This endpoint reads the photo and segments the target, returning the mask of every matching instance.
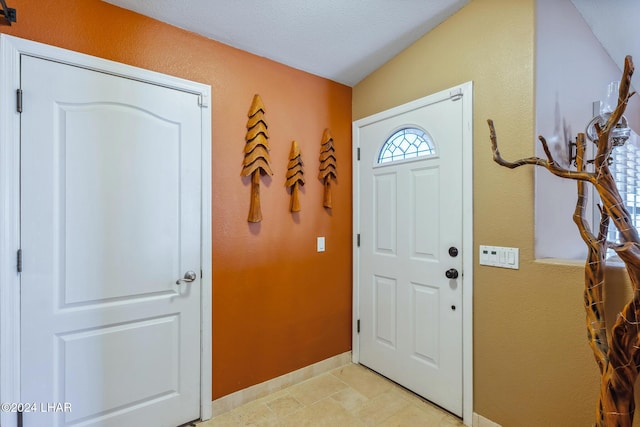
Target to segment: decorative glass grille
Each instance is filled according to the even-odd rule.
[[[435,148],[429,136],[425,131],[415,128],[403,128],[391,135],[387,140],[381,149],[378,158],[378,164],[403,160],[424,156],[435,155]]]

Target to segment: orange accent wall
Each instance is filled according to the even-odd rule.
[[[11,0],[9,6],[17,9],[18,22],[10,26],[0,26],[0,32],[208,84],[212,87],[211,111],[212,115],[213,289],[213,399],[346,351],[351,349],[351,212],[351,88],[230,47],[98,0]],[[248,108],[255,93],[260,94],[266,107],[265,118],[269,127],[273,176],[261,180],[262,223],[250,225],[246,222],[250,197],[250,182],[240,177]],[[321,137],[326,126],[332,130],[338,162],[338,182],[333,187],[333,210],[322,208],[322,186],[317,178]],[[301,213],[292,215],[288,212],[289,196],[284,186],[288,155],[292,139],[299,142],[305,167],[306,184],[301,191]],[[326,236],[326,253],[316,253],[316,236]]]

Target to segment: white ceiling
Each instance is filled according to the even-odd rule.
[[[105,1],[238,48],[273,60],[350,86],[354,85],[421,37],[465,5],[469,0],[191,0],[103,0]]]
[[[353,86],[464,6],[471,0],[188,0],[103,0],[109,3],[128,9],[235,47],[346,85]],[[611,57],[622,70],[625,55],[632,55],[640,65],[640,38],[636,29],[640,19],[640,0],[571,0]]]

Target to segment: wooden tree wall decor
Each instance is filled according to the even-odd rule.
[[[285,187],[291,188],[290,212],[298,212],[301,210],[299,198],[299,186],[303,186],[305,182],[303,174],[303,164],[299,147],[297,141],[292,141],[291,149],[289,155],[288,170],[287,168]]]
[[[585,167],[585,134],[578,134],[576,141],[577,149],[576,170],[565,169],[555,161],[544,137],[539,137],[547,159],[535,157],[526,158],[511,162],[504,160],[500,155],[493,120],[488,120],[494,161],[500,165],[511,169],[526,165],[543,166],[556,176],[577,181],[578,200],[573,216],[581,236],[589,249],[585,266],[585,280],[584,301],[589,342],[601,374],[600,393],[596,407],[595,422],[596,427],[632,427],[635,408],[634,389],[640,363],[640,237],[632,222],[631,217],[620,195],[609,167],[613,147],[612,132],[623,116],[628,100],[635,93],[630,93],[630,83],[634,68],[631,57],[627,55],[619,90],[617,106],[603,125],[596,125],[597,138],[595,159],[588,161],[589,169]],[[623,308],[608,334],[606,329],[604,308],[606,248],[614,249],[625,264],[631,282],[633,297]],[[585,206],[585,186],[588,183],[594,186],[602,201],[600,222],[597,236],[593,234],[584,218]],[[620,233],[620,243],[607,242],[606,237],[610,221]]]
[[[332,208],[331,185],[331,180],[335,181],[337,176],[336,171],[336,163],[335,150],[333,144],[333,139],[329,129],[325,129],[323,133],[321,144],[319,178],[324,184],[323,206],[327,208]]]
[[[254,97],[248,113],[247,131],[245,140],[243,168],[240,176],[251,176],[251,193],[250,208],[248,218],[248,222],[256,223],[262,221],[262,216],[260,204],[260,177],[262,173],[272,176],[273,173],[270,167],[270,161],[267,125],[264,119],[265,109],[260,97],[257,93]]]

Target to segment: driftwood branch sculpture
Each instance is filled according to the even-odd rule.
[[[573,217],[582,238],[589,249],[585,266],[585,283],[584,300],[589,343],[601,374],[600,394],[596,408],[595,426],[600,427],[632,427],[635,408],[634,389],[640,363],[640,253],[640,238],[625,204],[620,195],[609,167],[609,161],[613,148],[611,134],[623,115],[629,99],[634,93],[630,93],[630,83],[634,68],[632,60],[629,56],[625,58],[625,64],[619,91],[617,106],[603,125],[596,125],[597,147],[591,171],[585,170],[585,134],[579,134],[576,141],[577,150],[576,171],[561,167],[553,158],[544,137],[539,136],[546,158],[530,157],[511,162],[503,159],[499,151],[493,120],[488,120],[493,158],[499,165],[513,169],[525,165],[532,165],[544,167],[556,176],[577,180],[577,190],[578,198]],[[623,308],[608,335],[605,323],[604,298],[606,252],[609,247],[613,248],[625,264],[632,285],[633,297]],[[584,218],[585,206],[585,187],[587,183],[593,185],[601,199],[601,215],[597,237],[592,233]],[[610,221],[620,233],[620,244],[607,243],[606,238]]]
[[[608,342],[605,319],[604,298],[604,287],[606,251],[608,246],[606,239],[609,223],[609,218],[606,212],[601,209],[601,216],[600,225],[597,238],[593,235],[588,224],[584,219],[586,202],[585,187],[585,181],[577,181],[578,198],[573,217],[582,238],[588,248],[588,253],[585,265],[585,286],[584,297],[588,330],[589,342],[602,375],[607,367]],[[577,151],[576,160],[577,170],[581,172],[585,166],[584,154],[585,150],[585,141],[584,134],[579,134],[577,138]]]
[[[299,198],[299,186],[303,186],[305,182],[304,179],[303,164],[299,147],[297,141],[292,141],[291,150],[289,156],[288,169],[287,169],[285,186],[292,189],[291,190],[290,212],[298,212],[301,210]]]
[[[248,113],[247,131],[245,140],[243,168],[240,176],[251,176],[251,191],[250,208],[248,217],[248,221],[253,223],[262,221],[262,216],[260,202],[260,179],[261,173],[273,175],[270,165],[269,147],[268,138],[267,125],[264,119],[265,109],[260,97],[257,93],[254,97]]]
[[[331,180],[335,181],[337,176],[336,169],[336,161],[335,150],[333,144],[333,139],[329,129],[325,129],[323,133],[321,144],[319,178],[323,183],[324,187],[323,206],[327,208],[332,208],[331,185]]]

